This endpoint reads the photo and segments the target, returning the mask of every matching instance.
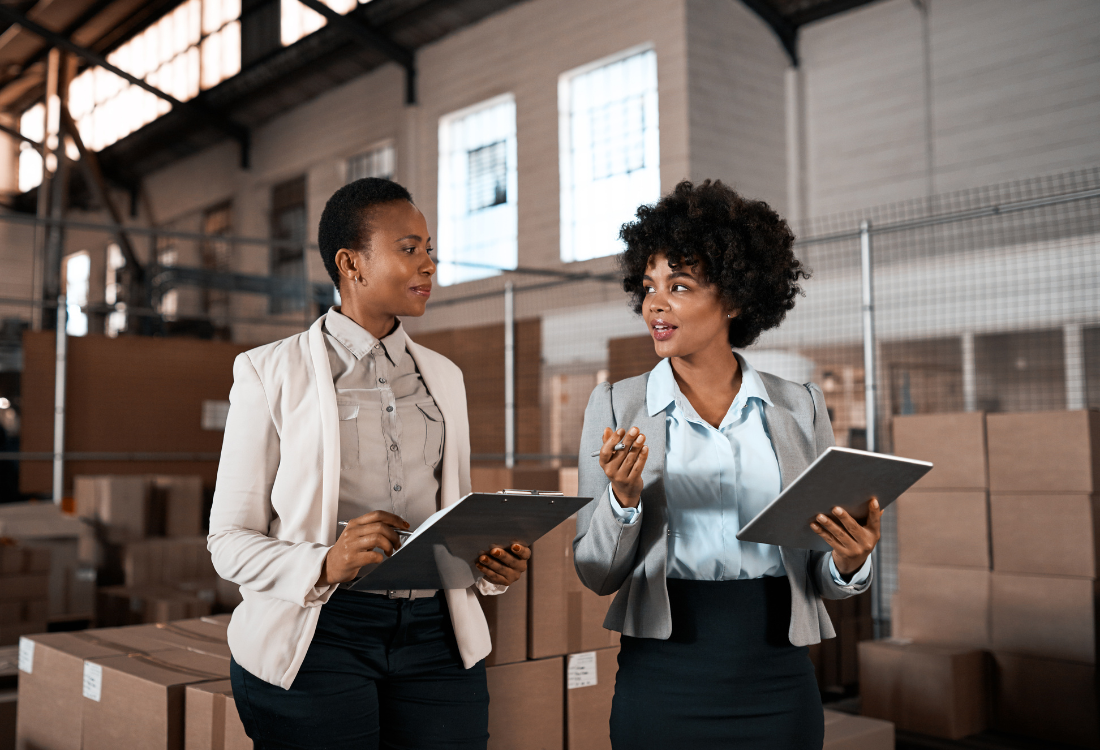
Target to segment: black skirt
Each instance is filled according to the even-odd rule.
[[[622,637],[611,720],[611,737],[614,750],[639,750],[647,748],[727,748],[771,750],[821,750],[824,732],[823,710],[808,647],[796,647],[789,642],[790,590],[786,577],[717,582],[668,579],[668,587],[674,631],[668,640]]]

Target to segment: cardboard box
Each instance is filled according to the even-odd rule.
[[[1032,412],[1016,414],[990,414],[988,421],[990,488],[992,492],[1051,493],[1055,492],[1100,493],[1100,411],[1060,411],[1056,412]]]
[[[992,577],[992,648],[998,651],[1091,664],[1096,664],[1096,598],[1098,583],[1094,579],[994,573]]]
[[[253,744],[246,734],[234,701],[230,681],[200,683],[186,686],[185,694],[185,750],[252,750]]]
[[[229,660],[182,649],[171,649],[151,654],[130,654],[87,659],[83,668],[83,713],[82,732],[83,750],[116,750],[120,748],[164,748],[175,750],[183,747],[185,690],[187,684],[229,679]]]
[[[978,649],[988,649],[990,644],[990,571],[970,568],[898,564],[898,592],[892,601],[892,633],[900,638],[908,638],[920,643],[932,643],[960,645]]]
[[[895,416],[893,422],[894,453],[899,456],[933,462],[934,468],[913,487],[918,490],[959,489],[985,490],[988,486],[986,455],[986,415],[980,411],[967,413]]]
[[[860,680],[863,715],[893,722],[898,729],[950,739],[958,739],[984,730],[988,725],[987,707],[989,699],[988,666],[983,652],[963,647],[926,645],[896,640],[864,642],[860,644]]]
[[[201,622],[194,620],[175,621],[128,627],[123,630],[131,631],[133,635],[142,635],[167,647],[179,648],[227,659],[232,657],[227,641],[227,629],[217,625],[208,625],[204,627],[197,627],[191,623]]]
[[[152,502],[158,513],[163,519],[163,535],[169,537],[187,537],[202,534],[204,498],[201,477],[197,475],[185,476],[172,476],[162,475],[152,477]]]
[[[46,748],[53,750],[81,750],[82,714],[80,710],[84,659],[119,655],[135,649],[151,653],[171,647],[128,630],[122,631],[84,631],[72,633],[54,633],[31,636],[20,641],[19,660],[19,701],[17,724],[17,746],[23,750]]]
[[[488,691],[492,697],[489,708],[489,750],[563,750],[564,704],[564,663],[561,656],[547,659],[521,662],[487,668]]]
[[[987,493],[982,491],[910,491],[901,496],[895,504],[896,510],[899,562],[923,565],[940,565],[990,569],[989,530]]]
[[[895,750],[895,730],[892,722],[824,710],[825,732],[823,750]]]
[[[527,603],[528,591],[527,578],[525,574],[503,594],[492,596],[482,596],[479,592],[478,597],[487,620],[493,649],[486,659],[486,665],[491,666],[521,661],[527,658],[527,635],[528,613]]]
[[[119,543],[145,538],[149,521],[150,490],[148,477],[144,475],[104,475],[100,476],[75,476],[74,481],[74,494],[77,515],[90,520],[101,526],[106,542]]]
[[[619,647],[615,647],[565,656],[566,712],[566,747],[570,750],[611,750],[609,725],[617,671]]]
[[[49,574],[18,574],[18,575],[0,576],[0,601],[23,601],[40,598],[49,591]]]
[[[29,622],[40,622],[45,623],[47,620],[48,606],[45,598],[40,600],[0,602],[0,626],[9,626]]]
[[[1076,494],[993,494],[990,500],[993,567],[996,572],[1089,577],[1096,578],[1100,573],[1097,563],[1100,534],[1100,495]]]
[[[17,703],[18,694],[15,689],[0,690],[0,750],[12,750],[15,746],[16,737]]]
[[[24,573],[48,573],[50,569],[50,551],[48,547],[22,545],[12,539],[1,539],[0,544],[0,575],[8,575]]]
[[[576,519],[571,517],[534,544],[528,570],[528,658],[536,659],[576,652],[597,650],[618,645],[620,634],[603,628],[603,622],[613,596],[600,597],[581,584],[574,567],[572,542],[576,534]]]
[[[125,585],[132,586],[160,583],[172,584],[199,580],[211,582],[211,589],[216,586],[212,583],[217,577],[207,545],[207,538],[203,536],[176,538],[153,538],[126,544],[121,553]]]
[[[565,496],[579,496],[579,473],[577,467],[564,467],[559,469],[559,489]]]
[[[471,471],[471,481],[473,492],[497,492],[507,489],[518,489],[558,491],[560,481],[557,469],[518,466],[512,469],[498,466],[472,466]]]
[[[231,610],[236,608],[243,600],[239,585],[218,577],[215,582],[215,593],[217,606],[223,609]]]
[[[134,587],[118,586],[100,588],[97,593],[97,623],[102,627],[114,627],[147,623],[169,622],[175,620],[205,616],[210,614],[213,596],[199,596],[194,593],[180,590],[164,584],[151,584]]]
[[[1022,734],[1047,742],[1059,742],[1081,747],[1100,748],[1100,706],[1098,700],[1095,668],[1087,665],[994,652],[994,727],[1000,731]]]

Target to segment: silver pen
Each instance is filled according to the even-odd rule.
[[[406,539],[412,536],[413,532],[399,529],[394,529],[399,538],[399,542],[403,543]],[[339,521],[337,525],[342,529],[348,525],[348,521]]]
[[[625,444],[622,442],[620,442],[614,446],[612,450],[615,452],[625,449]],[[597,457],[600,455],[600,451],[596,451],[592,453],[591,452],[590,457]]]

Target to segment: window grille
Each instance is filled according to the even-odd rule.
[[[395,163],[396,159],[395,148],[392,143],[386,143],[350,158],[347,163],[347,183],[360,179],[373,177],[393,180],[395,173]]]

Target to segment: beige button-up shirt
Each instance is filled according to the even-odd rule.
[[[444,438],[444,419],[407,350],[407,338],[401,323],[381,341],[333,307],[324,324],[325,339],[335,388],[340,424],[341,466],[337,521],[347,521],[371,511],[389,511],[405,519],[414,530],[439,508],[440,470]]]

